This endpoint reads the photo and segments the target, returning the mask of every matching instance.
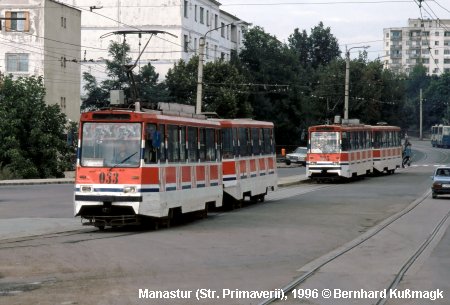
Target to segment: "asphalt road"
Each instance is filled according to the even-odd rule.
[[[68,227],[66,232],[38,235],[32,238],[16,238],[0,240],[0,299],[3,304],[258,304],[261,299],[241,298],[222,298],[223,289],[246,291],[251,290],[265,291],[282,287],[304,272],[302,268],[376,227],[387,218],[407,207],[428,190],[431,182],[429,177],[435,164],[449,163],[448,151],[428,148],[428,143],[413,143],[415,150],[413,167],[399,171],[394,175],[368,178],[350,183],[338,184],[305,184],[280,190],[267,196],[266,202],[247,206],[238,210],[216,213],[203,220],[188,221],[182,225],[157,231],[129,229],[98,231],[94,229]],[[0,187],[0,219],[7,221],[33,221],[33,217],[51,217],[72,219],[72,185],[46,185],[33,187]],[[441,283],[450,283],[449,268],[439,268],[449,265],[448,244],[437,242],[413,272],[406,276],[408,280],[400,283],[406,287],[436,287],[437,280],[450,296],[450,286]],[[189,298],[165,299],[139,299],[139,288],[151,291],[191,291]],[[357,256],[366,270],[374,273],[379,267],[364,260],[366,256]],[[342,279],[330,276],[324,279],[326,286],[333,287]],[[293,304],[322,304],[313,300],[291,300]],[[401,253],[408,245],[399,243],[394,247],[395,253]],[[195,299],[195,293],[200,288],[206,298],[199,301]],[[213,291],[220,292],[221,298],[211,298]],[[448,233],[443,235],[443,242],[448,241]],[[444,198],[437,203],[446,203]],[[346,276],[351,277],[351,271]]]

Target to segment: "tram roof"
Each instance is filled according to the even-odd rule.
[[[262,121],[255,120],[247,118],[244,118],[240,119],[208,119],[210,120],[219,122],[223,127],[254,127],[273,128],[274,124],[272,122]]]
[[[321,125],[311,126],[309,127],[309,131],[335,131],[362,130],[394,130],[399,131],[402,129],[401,128],[397,126],[379,125],[375,125],[353,124],[333,124],[331,125]]]
[[[212,126],[216,127],[220,126],[220,123],[212,120],[208,120],[203,116],[199,116],[194,114],[184,113],[166,112],[154,110],[148,111],[135,111],[120,109],[110,109],[108,110],[102,110],[82,113],[80,120],[86,122],[152,122],[160,122],[176,124],[184,123],[185,124],[193,124],[197,126]]]

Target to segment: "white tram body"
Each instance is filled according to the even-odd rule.
[[[359,124],[335,124],[333,125],[323,125],[313,126],[309,128],[309,136],[306,175],[311,178],[321,179],[324,178],[350,178],[370,174],[374,172],[384,172],[393,173],[401,164],[400,128],[391,126],[374,126]]]
[[[402,161],[402,150],[401,137],[400,133],[401,131],[400,127],[392,126],[372,126],[373,144],[373,166],[375,172],[379,172],[394,173],[397,168],[401,167]]]
[[[236,119],[232,120],[219,120],[221,125],[222,133],[223,157],[222,163],[223,169],[223,177],[224,193],[236,200],[243,200],[246,196],[253,200],[259,200],[263,201],[265,196],[269,190],[276,190],[277,186],[277,179],[275,146],[273,130],[273,123],[258,121],[247,119]]]
[[[147,218],[155,220],[161,219],[165,220],[184,213],[199,212],[205,216],[209,207],[222,207],[224,194],[241,201],[245,196],[262,201],[268,190],[275,190],[277,182],[273,130],[273,123],[244,120],[215,120],[190,113],[173,113],[173,111],[131,111],[114,109],[83,113],[80,120],[76,175],[75,180],[74,215],[82,217],[86,224],[100,227],[142,223]],[[225,152],[226,156],[222,158],[222,138],[226,146]]]
[[[85,113],[81,116],[79,147],[77,164],[74,212],[76,216],[80,216],[99,226],[119,224],[139,223],[141,216],[159,218],[170,217],[173,212],[184,213],[207,210],[208,205],[221,206],[223,193],[222,184],[222,167],[220,147],[220,123],[204,119],[165,115],[161,113],[152,113],[111,110]],[[125,150],[125,154],[121,154],[120,149]]]

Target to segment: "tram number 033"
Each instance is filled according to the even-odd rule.
[[[319,293],[318,289],[295,289],[291,291],[291,293],[295,299],[315,299],[319,297]]]
[[[115,184],[117,184],[119,179],[119,174],[115,172],[114,173],[110,172],[109,172],[106,174],[103,172],[99,174],[99,179],[100,183]]]

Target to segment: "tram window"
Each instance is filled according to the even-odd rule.
[[[183,163],[186,159],[186,128],[185,126],[181,126],[179,127],[180,131],[180,161],[183,161]]]
[[[197,162],[198,160],[198,155],[197,151],[198,147],[198,129],[194,127],[188,127],[188,158],[189,162]]]
[[[178,126],[170,125],[168,125],[167,140],[168,145],[167,150],[167,158],[169,162],[178,162],[179,160],[179,139]]]
[[[160,160],[163,162],[167,161],[166,160],[166,138],[165,129],[165,125],[159,125],[159,130],[161,137],[160,155]]]
[[[206,158],[206,151],[205,130],[204,128],[200,128],[199,131],[199,140],[200,144],[199,153],[199,158],[201,162],[204,162]]]
[[[222,136],[223,140],[222,144],[223,152],[223,156],[226,160],[227,159],[233,158],[234,154],[234,145],[232,129],[230,128],[226,128],[222,130]]]
[[[252,147],[252,154],[255,155],[259,155],[260,153],[259,133],[259,129],[257,128],[253,128],[251,129]]]
[[[349,133],[347,132],[342,132],[342,149],[343,151],[347,151],[350,150],[350,144]]]
[[[270,154],[272,149],[271,148],[271,140],[270,129],[266,128],[264,129],[263,130],[264,149],[264,153],[266,154]]]
[[[144,158],[144,162],[147,164],[156,163],[158,159],[159,151],[159,149],[161,145],[161,136],[157,128],[156,124],[147,124],[146,126],[145,147]]]
[[[216,160],[220,161],[222,159],[221,155],[222,149],[222,136],[220,130],[215,130],[216,140],[216,146],[215,144],[216,150]]]
[[[240,155],[241,157],[250,155],[249,154],[249,144],[248,129],[246,128],[239,128],[239,137]]]
[[[379,136],[380,132],[374,132],[373,148],[379,148]]]
[[[234,152],[234,156],[239,156],[240,151],[239,148],[239,129],[237,128],[233,128],[233,138]]]
[[[213,161],[216,159],[215,152],[215,144],[214,129],[209,128],[205,130],[206,136],[205,142],[206,146],[206,161]]]

